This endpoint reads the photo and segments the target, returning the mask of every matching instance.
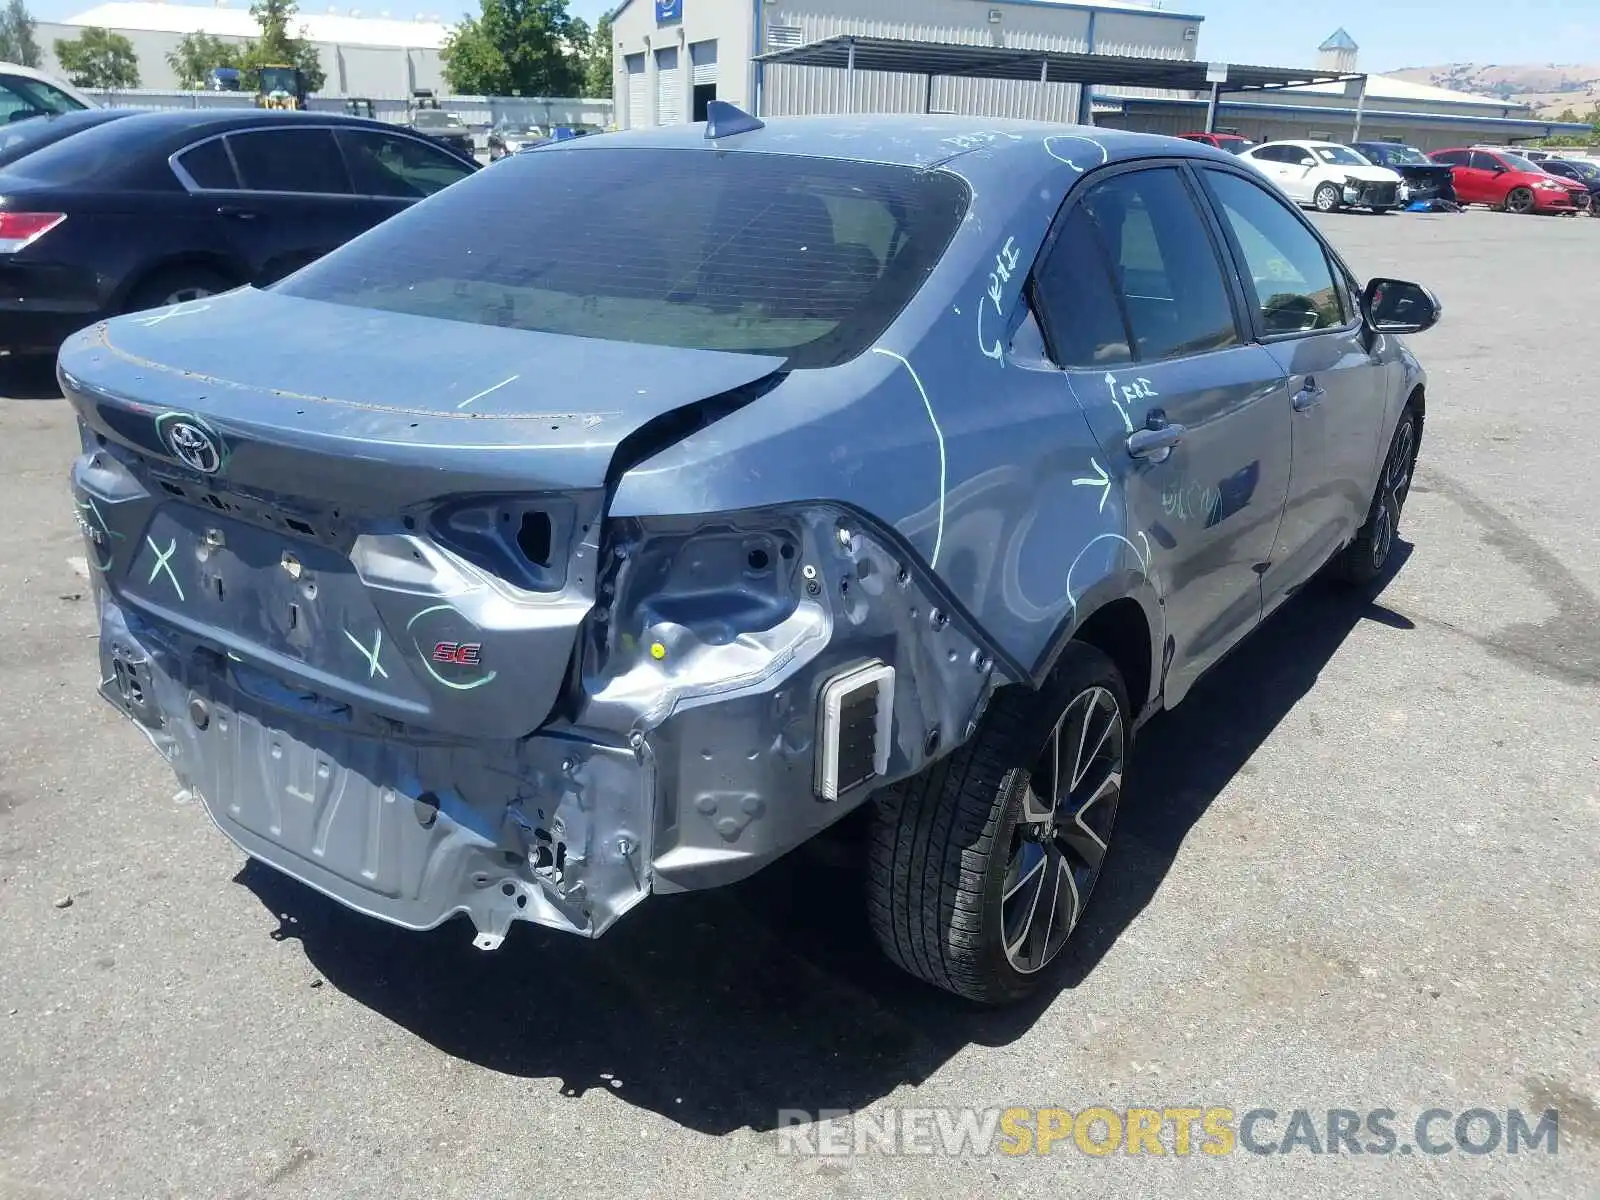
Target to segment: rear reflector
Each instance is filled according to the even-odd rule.
[[[0,211],[0,253],[14,253],[23,249],[66,220],[66,213],[40,213]]]
[[[835,801],[844,793],[887,772],[893,714],[895,669],[877,661],[835,677],[823,688],[817,747],[816,791],[823,800]]]

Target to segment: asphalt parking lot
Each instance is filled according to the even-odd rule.
[[[1359,273],[1419,279],[1442,296],[1445,322],[1413,343],[1432,373],[1423,459],[1402,528],[1404,563],[1372,605],[1317,588],[1295,600],[1174,712],[1147,728],[1105,878],[1074,946],[1067,989],[1024,1012],[975,1013],[902,977],[878,959],[847,875],[799,857],[731,892],[654,899],[594,944],[519,926],[497,954],[476,952],[465,923],[415,936],[360,918],[244,859],[183,796],[140,735],[99,700],[83,552],[63,481],[76,436],[47,379],[7,375],[0,414],[0,621],[13,632],[0,718],[0,1197],[75,1197],[925,1196],[953,1195],[1542,1197],[1600,1195],[1600,836],[1600,479],[1588,454],[1554,453],[1595,422],[1593,350],[1600,303],[1600,221],[1471,214],[1318,217]],[[1277,1113],[1255,1131],[1257,1145],[1285,1141],[1293,1110],[1393,1110],[1401,1144],[1423,1110],[1560,1111],[1557,1152],[1319,1153],[1084,1154],[1068,1137],[1046,1155],[792,1155],[775,1132],[781,1110],[1059,1106],[1065,1109],[1212,1106]]]

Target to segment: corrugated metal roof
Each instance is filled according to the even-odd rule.
[[[841,69],[852,63],[859,70],[946,76],[1200,91],[1209,88],[1205,61],[1023,49],[1001,46],[918,41],[844,34],[801,46],[775,50],[756,56],[756,61]],[[1318,68],[1291,68],[1229,64],[1225,91],[1276,89],[1318,81],[1340,92],[1344,81],[1360,77],[1350,73]]]
[[[1368,75],[1368,99],[1397,99],[1423,101],[1434,103],[1481,106],[1491,106],[1516,109],[1523,106],[1505,100],[1425,85],[1383,75]],[[1344,85],[1315,84],[1297,90],[1327,94],[1344,94]]]
[[[68,25],[183,34],[201,32],[220,37],[258,38],[261,29],[248,11],[248,0],[233,0],[227,7],[164,3],[153,0],[112,0],[64,21]],[[351,9],[335,12],[301,10],[293,20],[310,42],[426,49],[439,49],[450,29],[440,21],[410,21],[352,14]]]

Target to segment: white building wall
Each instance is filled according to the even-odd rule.
[[[682,0],[682,20],[663,23],[657,21],[655,0],[631,0],[613,20],[613,94],[617,99],[616,121],[621,128],[647,127],[657,123],[655,100],[661,89],[657,73],[658,51],[676,48],[679,119],[685,124],[693,120],[693,64],[689,47],[697,43],[716,42],[716,97],[748,109],[751,105],[753,70],[750,61],[755,0]],[[642,55],[645,67],[643,111],[632,111],[639,106],[627,102],[629,89],[628,59]],[[633,92],[637,95],[639,83],[635,76]]]
[[[928,102],[927,83],[921,76],[857,72],[853,93],[843,70],[773,65],[760,69],[748,61],[753,54],[845,34],[1066,51],[1193,59],[1198,39],[1198,20],[1160,11],[1001,0],[683,0],[681,24],[657,24],[655,0],[631,0],[614,20],[616,95],[627,91],[625,56],[645,54],[653,67],[655,49],[716,38],[719,44],[719,97],[766,116],[821,112],[921,112]],[[1077,85],[941,78],[934,82],[932,108],[979,115],[1012,116],[1073,121],[1079,108]],[[618,122],[626,127],[652,124],[653,114],[639,120],[619,107]],[[1002,13],[998,24],[988,20],[991,9]],[[1129,88],[1126,94],[1152,94]]]
[[[314,43],[327,80],[321,94],[371,97],[375,99],[403,99],[415,88],[424,88],[445,93],[438,51],[431,49]],[[112,29],[128,38],[137,53],[141,88],[157,90],[177,89],[179,80],[165,58],[183,41],[183,33],[142,30]],[[38,21],[35,34],[42,53],[42,70],[65,77],[54,54],[54,41],[76,39],[84,30],[80,26]],[[221,37],[222,41],[238,43],[245,39]]]

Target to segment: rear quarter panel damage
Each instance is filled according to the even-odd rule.
[[[829,371],[796,372],[771,394],[644,461],[621,480],[610,506],[613,517],[683,516],[779,506],[802,498],[828,498],[868,515],[930,575],[930,590],[970,623],[974,637],[990,649],[1009,679],[1039,679],[1069,631],[1110,598],[1132,595],[1144,608],[1155,648],[1162,639],[1158,588],[1145,574],[1149,550],[1126,525],[1119,484],[1127,464],[1108,461],[1064,375],[1045,359],[1024,287],[1063,196],[1086,175],[1116,157],[1097,141],[1036,128],[960,135],[950,139],[953,159],[943,167],[965,178],[974,198],[968,215],[926,285],[870,352]]]

